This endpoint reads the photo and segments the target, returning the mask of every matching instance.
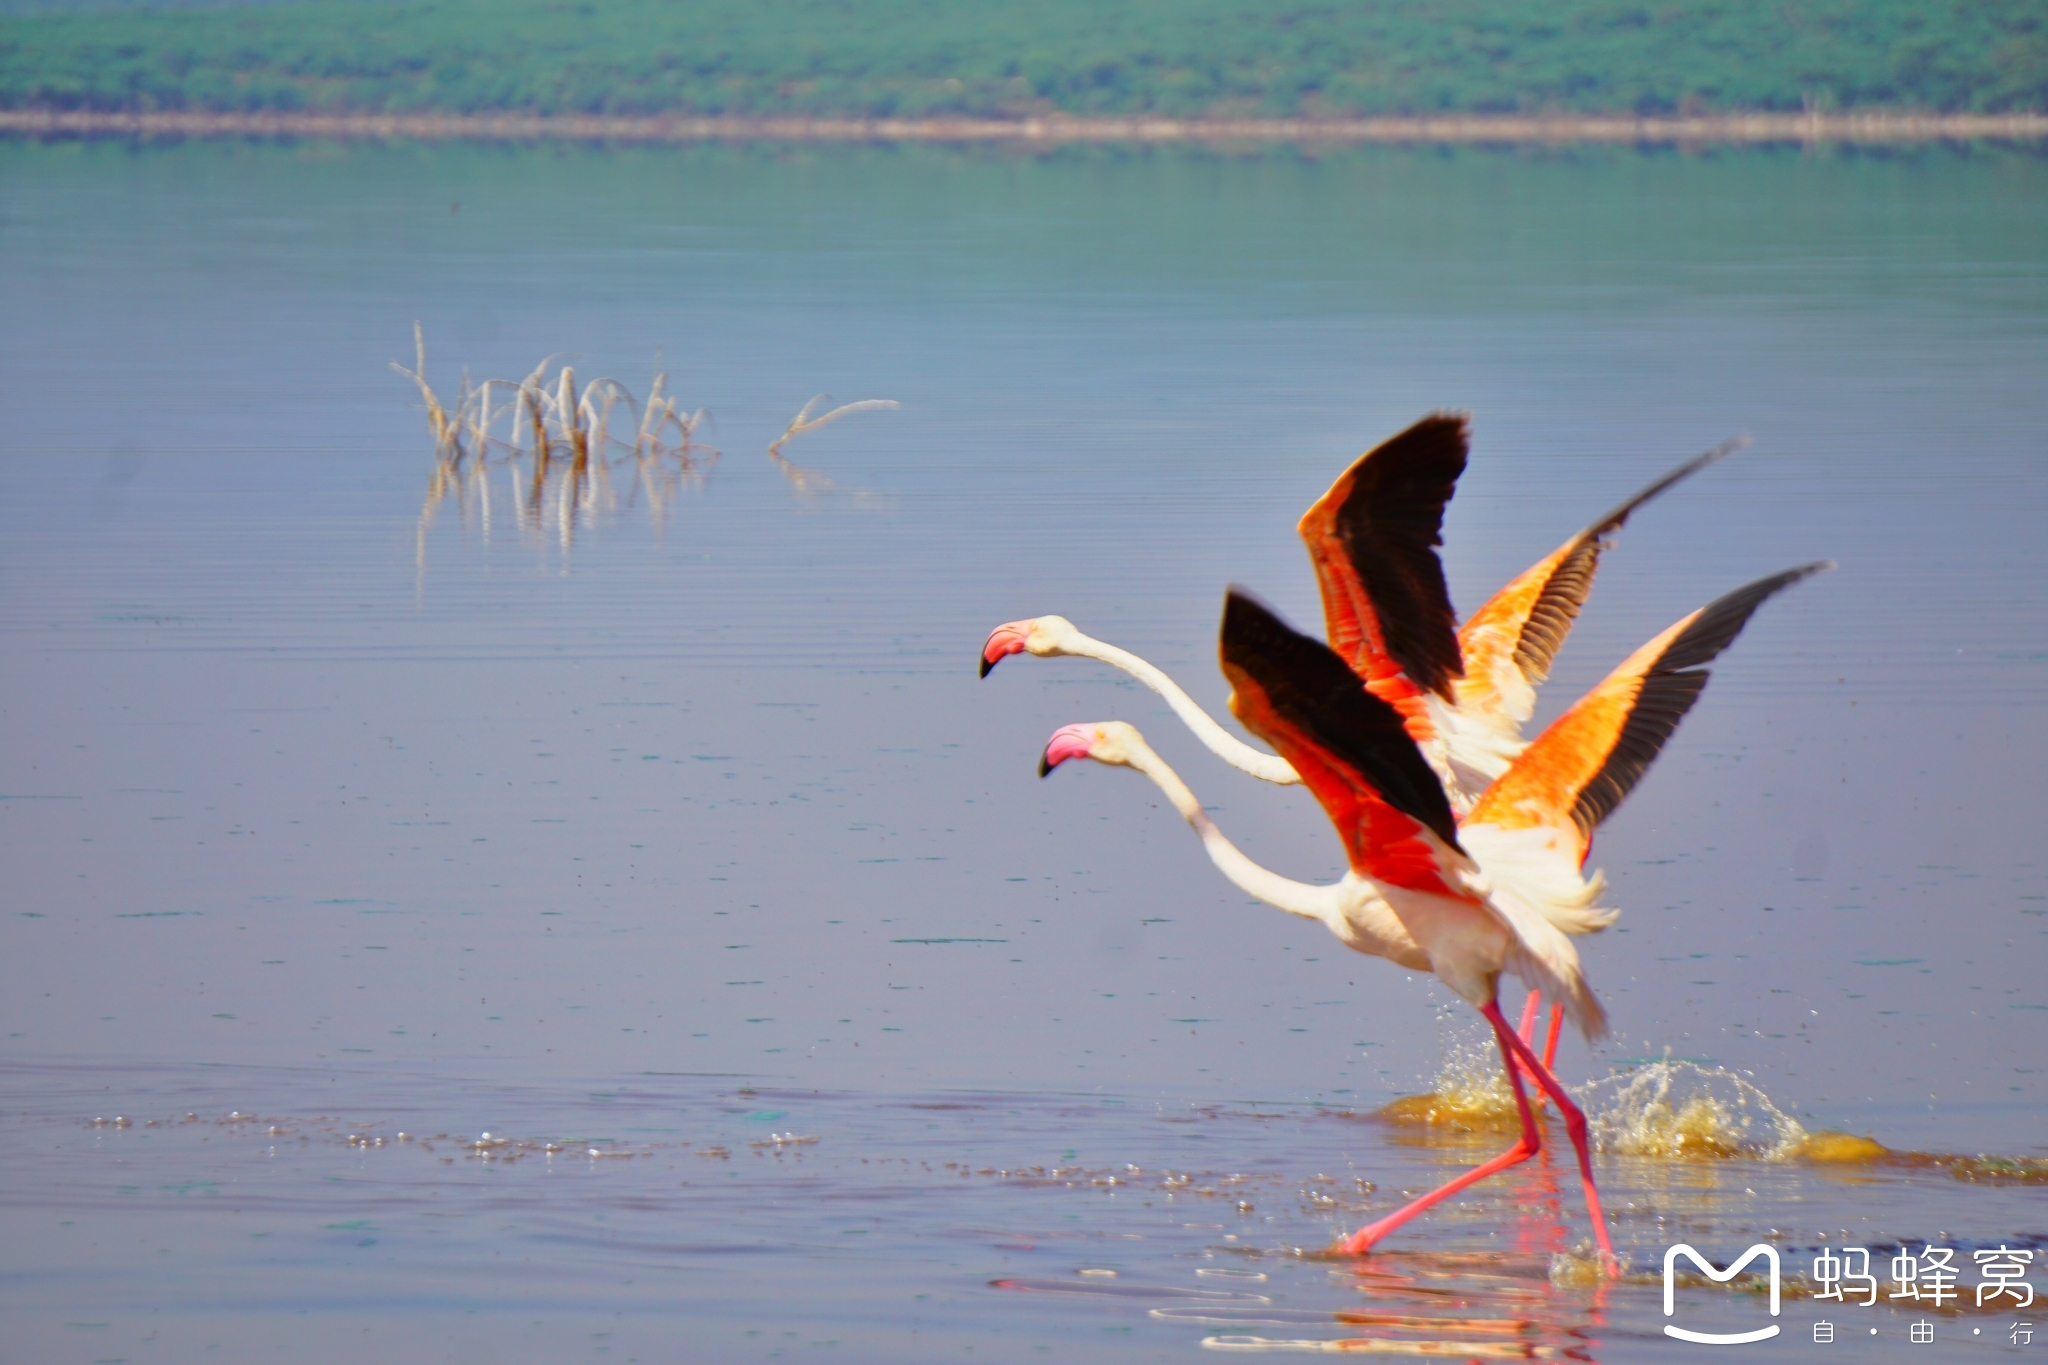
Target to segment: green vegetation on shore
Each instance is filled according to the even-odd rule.
[[[0,107],[117,110],[448,112],[977,117],[1037,114],[1338,117],[1441,112],[1682,113],[1813,107],[1985,111],[2048,109],[2048,3],[2038,0],[1155,0],[303,0],[295,4],[55,13],[0,18]]]

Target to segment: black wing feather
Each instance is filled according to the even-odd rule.
[[[1343,659],[1319,640],[1294,630],[1256,597],[1233,585],[1227,592],[1222,628],[1222,656],[1257,682],[1276,711],[1328,754],[1362,774],[1386,802],[1433,830],[1449,847],[1458,848],[1455,819],[1443,787],[1393,707],[1367,691]]]
[[[1456,629],[1457,622],[1438,555],[1444,510],[1465,467],[1468,453],[1468,419],[1462,414],[1436,412],[1378,446],[1354,466],[1352,490],[1333,518],[1345,551],[1377,614],[1389,656],[1418,687],[1449,697],[1450,680],[1463,674]]]
[[[1633,512],[1684,479],[1750,444],[1748,436],[1731,439],[1677,467],[1583,530],[1569,553],[1560,562],[1531,609],[1517,641],[1514,662],[1525,678],[1539,684],[1547,679],[1550,666],[1590,592],[1601,555],[1610,544],[1612,535],[1623,527]]]

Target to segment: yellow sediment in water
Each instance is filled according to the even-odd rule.
[[[1788,1154],[1788,1159],[1819,1164],[1866,1164],[1882,1160],[1892,1155],[1891,1151],[1872,1138],[1831,1130],[1823,1130],[1811,1134]]]
[[[1445,1062],[1430,1093],[1398,1098],[1376,1112],[1376,1117],[1391,1123],[1431,1129],[1447,1134],[1517,1133],[1520,1128],[1519,1115],[1511,1091],[1491,1049],[1491,1036],[1452,1039]]]
[[[1387,1122],[1439,1129],[1457,1133],[1476,1133],[1513,1132],[1519,1130],[1519,1119],[1511,1100],[1497,1104],[1488,1096],[1460,1096],[1433,1092],[1428,1094],[1400,1097],[1378,1110],[1375,1116]]]
[[[1787,1154],[1787,1159],[1819,1165],[1848,1166],[1884,1166],[1902,1170],[1940,1170],[1957,1180],[1974,1183],[2048,1184],[2048,1160],[2036,1158],[1951,1154],[1893,1150],[1870,1137],[1825,1130],[1811,1134]]]
[[[1981,1154],[1975,1157],[1932,1158],[1934,1162],[1943,1166],[1953,1178],[1964,1181],[1990,1183],[2048,1184],[2048,1159],[2019,1157],[2015,1158]]]

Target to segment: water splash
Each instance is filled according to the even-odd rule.
[[[1444,1061],[1429,1093],[1399,1098],[1377,1111],[1378,1117],[1392,1123],[1423,1126],[1450,1134],[1519,1132],[1518,1112],[1490,1033],[1447,1032],[1444,1038]]]
[[[1759,1086],[1726,1068],[1667,1058],[1583,1086],[1575,1095],[1587,1114],[1594,1142],[1601,1152],[1667,1159],[1736,1158],[1786,1160],[1798,1155],[1811,1136],[1806,1128],[1776,1106]]]
[[[1842,1161],[1869,1159],[1863,1153],[1839,1154],[1825,1141],[1845,1135],[1814,1134],[1784,1112],[1753,1081],[1724,1068],[1666,1056],[1578,1088],[1572,1093],[1587,1115],[1595,1146],[1605,1153],[1670,1160],[1729,1159]],[[1446,1036],[1444,1061],[1430,1093],[1397,1099],[1377,1112],[1383,1120],[1446,1134],[1511,1133],[1519,1130],[1518,1112],[1489,1034],[1457,1031]]]

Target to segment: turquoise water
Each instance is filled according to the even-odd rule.
[[[440,1352],[454,1359],[1183,1356],[1211,1338],[1509,1341],[1610,1361],[1668,1352],[1656,1270],[1678,1233],[1721,1259],[1768,1238],[1801,1270],[1819,1243],[2040,1244],[2042,1186],[1957,1178],[1945,1168],[1604,1156],[1610,1212],[1638,1276],[1599,1293],[1571,1282],[1588,1230],[1568,1166],[1491,1181],[1359,1269],[1292,1255],[1491,1152],[1365,1118],[1392,1097],[1430,1089],[1471,1028],[1446,992],[1345,952],[1318,929],[1243,903],[1139,778],[1099,769],[1034,778],[1038,747],[1058,724],[1115,717],[1139,723],[1253,857],[1293,877],[1335,877],[1339,846],[1302,793],[1255,788],[1206,757],[1149,693],[1081,660],[1016,660],[979,682],[969,657],[995,623],[1054,610],[1159,662],[1220,711],[1211,641],[1223,584],[1245,582],[1306,626],[1317,610],[1292,521],[1355,453],[1437,406],[1474,412],[1475,453],[1445,530],[1452,595],[1464,608],[1671,463],[1739,432],[1756,444],[1643,512],[1624,534],[1545,694],[1548,716],[1679,614],[1759,573],[1826,556],[1843,566],[1765,609],[1595,851],[1625,917],[1583,949],[1617,1037],[1561,1062],[1575,1085],[1666,1055],[1741,1074],[1807,1130],[1851,1129],[1902,1151],[2042,1156],[2045,886],[2032,839],[2045,695],[2048,283],[2043,162],[2014,152],[1054,154],[827,149],[656,151],[14,143],[0,148],[0,368],[12,422],[0,523],[0,847],[9,886],[0,938],[8,1331],[26,1360]],[[697,478],[647,486],[624,465],[585,503],[522,517],[510,467],[428,511],[433,445],[405,378],[418,319],[434,384],[524,375],[549,353],[641,392],[658,366],[722,455]],[[788,457],[832,483],[798,490],[762,452],[814,393],[901,402],[794,439]],[[1908,1315],[1850,1307],[1859,1352],[1908,1351]],[[1336,1322],[1405,1305],[1514,1332]],[[1944,1315],[1940,1349],[2027,1349]],[[1685,1312],[1735,1324],[1753,1305],[1712,1289]],[[1788,1298],[1780,1350],[1811,1329],[1810,1303]]]

